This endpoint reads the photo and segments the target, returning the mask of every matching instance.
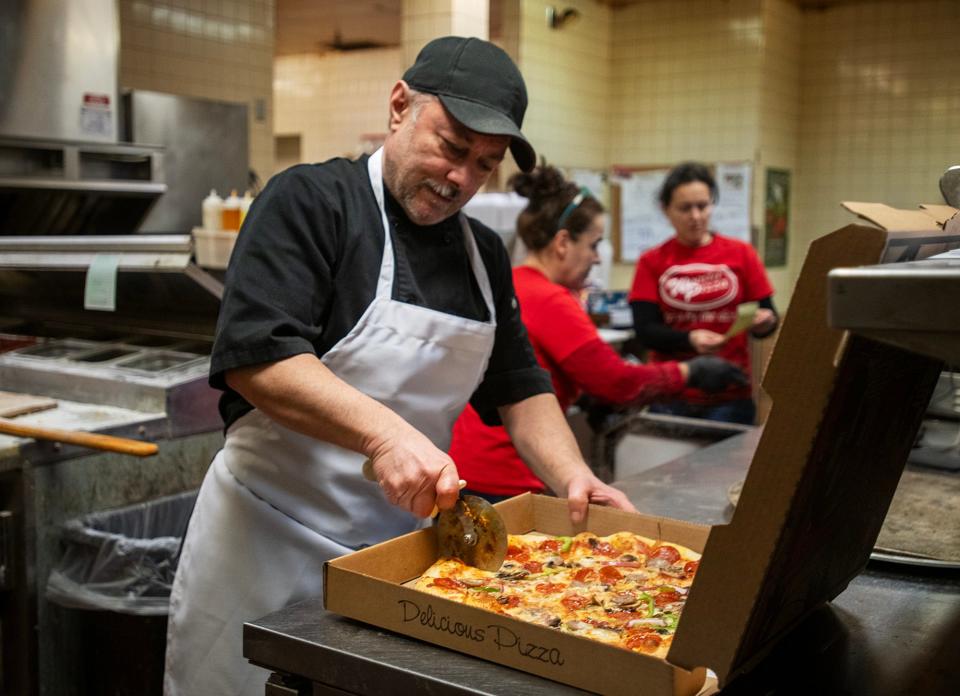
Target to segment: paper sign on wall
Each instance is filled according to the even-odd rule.
[[[751,243],[750,208],[752,185],[751,176],[752,168],[749,163],[717,163],[714,175],[718,189],[718,203],[711,216],[711,227],[720,234]]]
[[[115,311],[116,307],[116,290],[117,272],[121,258],[121,254],[109,253],[99,253],[94,256],[86,273],[84,297],[84,308],[90,310]]]
[[[666,169],[636,172],[618,179],[621,190],[621,261],[634,262],[642,252],[670,238],[674,232],[672,226],[662,212],[658,199],[659,191],[668,172]]]

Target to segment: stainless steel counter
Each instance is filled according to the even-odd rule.
[[[960,662],[956,659],[960,636],[960,572],[872,563],[841,595],[806,620],[751,671],[724,688],[723,694],[846,694],[851,696],[948,695],[960,694]],[[305,601],[244,626],[244,656],[260,665],[292,677],[289,690],[266,693],[363,694],[517,694],[580,694],[584,692],[511,669],[443,649],[325,612],[319,599]],[[680,509],[685,520],[719,525],[730,520],[733,510],[726,497],[728,488],[745,477],[760,430],[738,435],[618,483],[642,513],[677,517]]]

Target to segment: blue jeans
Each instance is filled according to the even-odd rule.
[[[701,405],[678,401],[650,404],[649,412],[695,418],[700,418],[715,421],[755,425],[756,407],[752,399],[741,399],[710,405]]]

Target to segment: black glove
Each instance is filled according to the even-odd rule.
[[[749,383],[747,377],[739,367],[723,359],[713,356],[699,356],[687,361],[688,371],[687,386],[699,389],[709,393],[720,392],[730,385],[736,385],[743,386]]]

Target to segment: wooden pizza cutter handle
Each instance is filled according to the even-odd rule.
[[[16,423],[5,419],[0,419],[0,433],[77,445],[93,449],[115,452],[143,457],[155,454],[158,450],[157,444],[153,443],[101,434],[45,428]]]

